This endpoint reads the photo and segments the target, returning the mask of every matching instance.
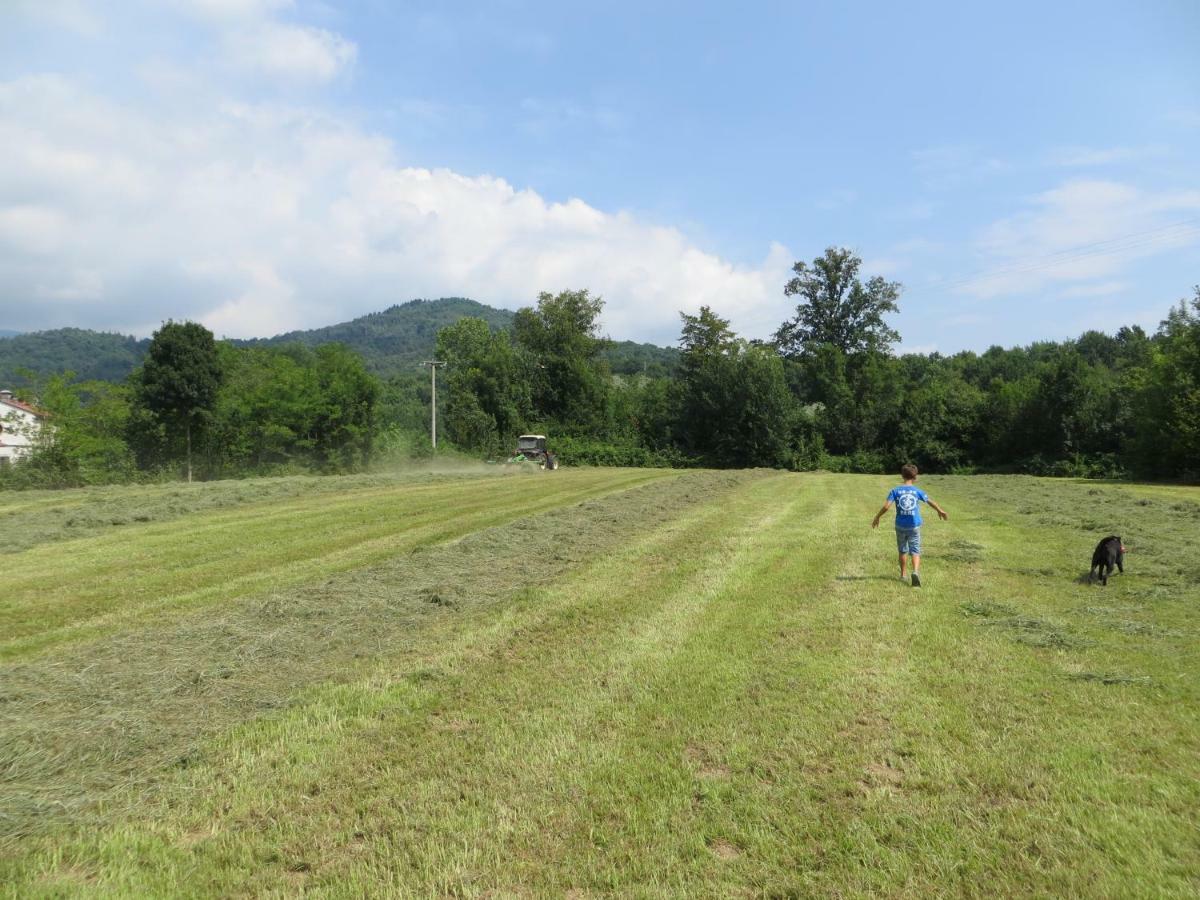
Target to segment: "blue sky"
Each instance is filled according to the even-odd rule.
[[[709,304],[748,336],[767,336],[793,309],[782,290],[790,265],[836,243],[859,251],[865,271],[904,283],[897,325],[907,349],[948,352],[1061,338],[1135,322],[1152,328],[1200,276],[1200,6],[1193,2],[1005,4],[1002,9],[962,3],[738,4],[604,4],[323,2],[276,0],[11,0],[0,7],[0,327],[30,330],[68,325],[147,333],[167,318],[195,318],[228,336],[262,335],[332,323],[418,296],[464,295],[507,308],[531,303],[539,291],[588,287],[606,298],[605,327],[615,338],[673,342],[680,312]]]

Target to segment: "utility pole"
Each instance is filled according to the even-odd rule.
[[[436,429],[437,415],[436,376],[436,372],[439,367],[446,365],[444,361],[431,360],[422,362],[421,365],[430,368],[431,374],[431,428],[432,448],[436,450],[437,444],[437,427]]]

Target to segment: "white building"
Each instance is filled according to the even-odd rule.
[[[27,454],[43,424],[45,417],[43,413],[15,398],[11,390],[0,390],[0,466],[7,465]]]

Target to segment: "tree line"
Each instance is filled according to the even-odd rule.
[[[602,354],[606,343],[600,334],[601,300],[584,291],[540,295],[537,306],[519,311],[510,330],[494,331],[478,320],[464,319],[438,333],[438,354],[450,363],[446,434],[460,446],[484,454],[500,453],[523,429],[549,433],[568,461],[638,465],[758,466],[891,473],[902,460],[942,473],[983,471],[1095,477],[1138,477],[1200,480],[1200,289],[1173,308],[1152,336],[1136,325],[1120,328],[1114,336],[1090,330],[1077,339],[952,354],[894,354],[900,336],[887,321],[897,311],[902,286],[879,277],[860,279],[861,259],[847,249],[831,248],[810,263],[797,262],[783,292],[798,299],[794,316],[780,325],[769,342],[743,339],[710,307],[682,316],[676,369],[655,377],[612,374]]]
[[[878,277],[860,279],[861,260],[847,249],[831,248],[810,263],[797,262],[783,292],[797,300],[795,312],[767,341],[745,340],[709,306],[681,317],[678,354],[633,360],[614,373],[612,345],[601,333],[602,300],[585,290],[544,293],[502,328],[482,318],[465,317],[437,331],[436,355],[447,363],[439,396],[440,433],[459,451],[483,458],[506,457],[521,432],[545,432],[564,463],[657,466],[767,467],[868,472],[892,471],[901,460],[941,472],[993,471],[1076,476],[1200,479],[1200,290],[1173,308],[1153,335],[1134,325],[1110,335],[1091,330],[1075,340],[946,355],[894,353],[900,337],[887,318],[897,312],[901,286]],[[140,365],[123,383],[75,380],[70,372],[33,380],[22,396],[51,414],[28,460],[0,471],[0,486],[51,486],[172,477],[214,478],[292,472],[345,472],[428,454],[429,387],[415,371],[380,379],[357,353],[340,344],[247,346],[217,340],[197,323],[167,323],[156,332]]]

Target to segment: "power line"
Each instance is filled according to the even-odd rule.
[[[1064,249],[1023,263],[983,272],[931,286],[943,289],[951,289],[995,280],[1006,276],[1037,271],[1084,259],[1100,258],[1169,242],[1189,241],[1193,238],[1200,237],[1200,217],[1168,225]]]
[[[1186,227],[1189,223],[1178,223],[1172,231],[1145,237],[1130,235],[1097,244],[1115,244],[1115,246],[1097,246],[1092,249],[1082,249],[1090,245],[1071,248],[1024,263],[983,272],[939,285],[944,288],[950,288],[985,282],[1009,275],[1036,271],[1083,259],[1100,258],[1169,242],[1187,241],[1200,235],[1200,228]]]

